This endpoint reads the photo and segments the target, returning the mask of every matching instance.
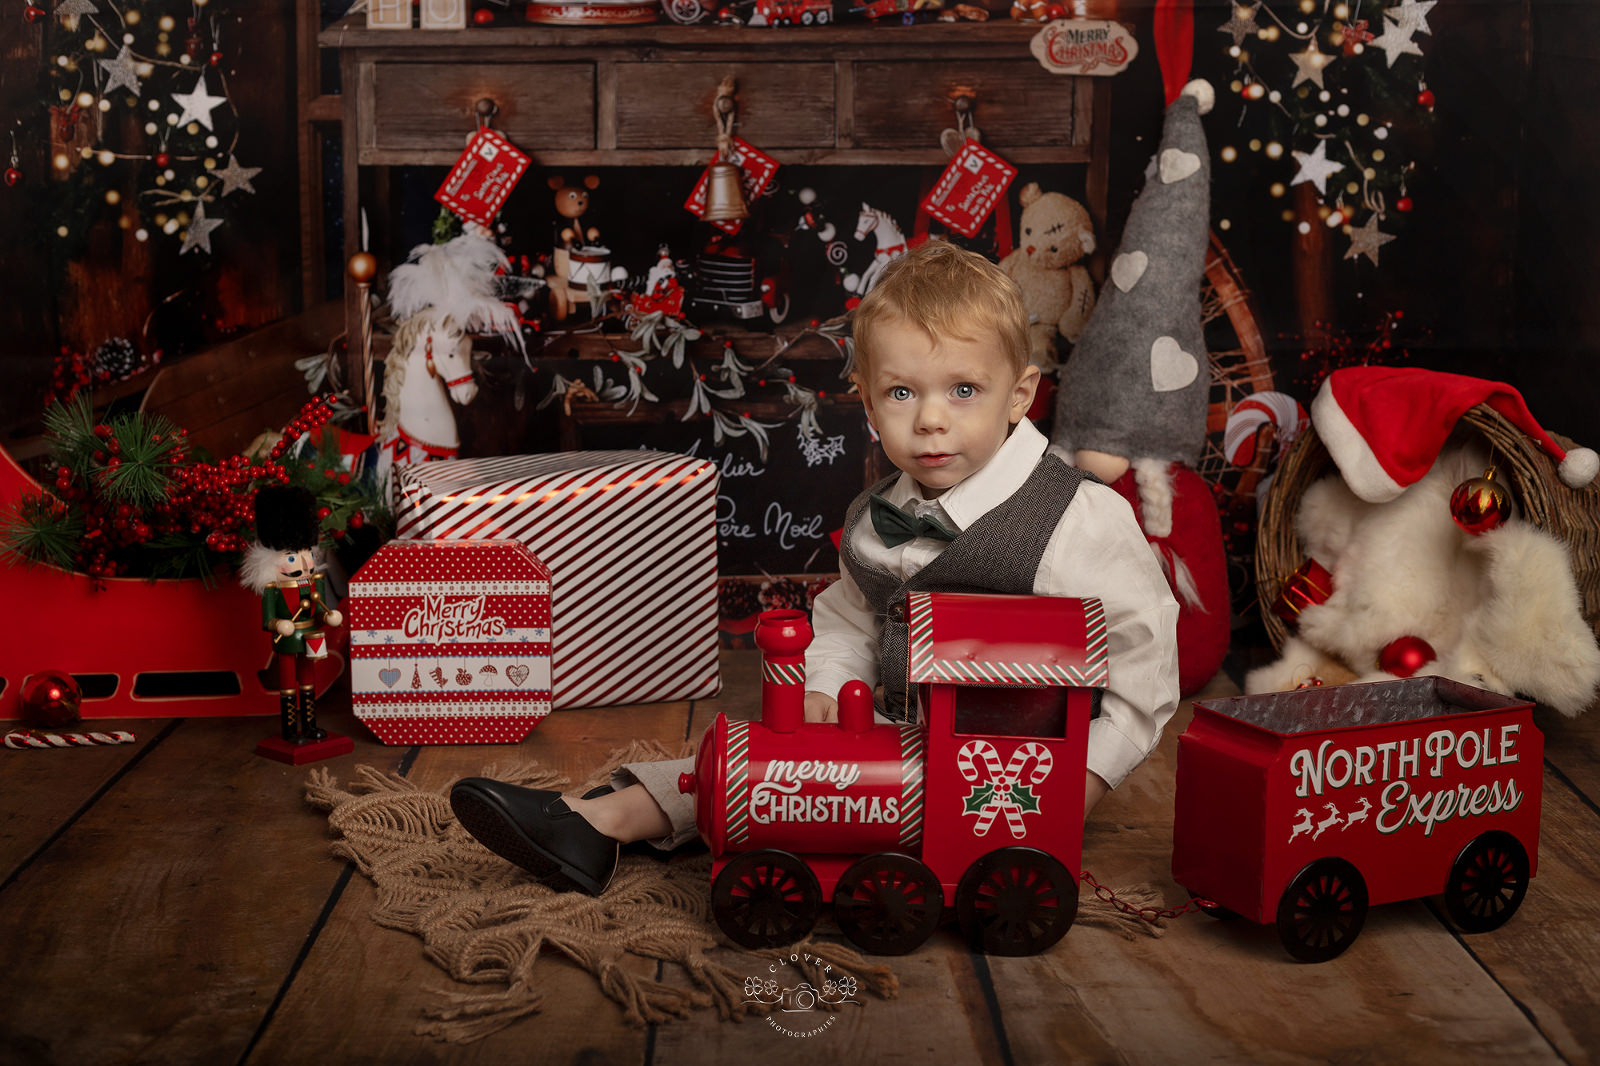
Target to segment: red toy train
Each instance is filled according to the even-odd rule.
[[[846,937],[878,955],[907,953],[929,938],[950,905],[971,945],[994,955],[1026,955],[1043,951],[1059,940],[1076,918],[1088,723],[1107,678],[1105,618],[1099,600],[913,592],[902,609],[909,626],[908,674],[917,724],[873,724],[872,694],[858,681],[844,687],[837,724],[804,723],[804,651],[812,635],[802,611],[763,613],[754,636],[764,653],[761,721],[732,721],[719,713],[701,744],[694,774],[684,774],[679,787],[696,797],[699,830],[713,852],[712,906],[720,928],[747,948],[786,945],[810,932],[827,898]]]
[[[1172,873],[1179,885],[1217,904],[1213,913],[1274,925],[1285,948],[1297,959],[1315,962],[1333,958],[1354,942],[1370,905],[1442,893],[1451,920],[1465,932],[1484,932],[1502,925],[1519,907],[1536,866],[1541,799],[1543,736],[1532,723],[1531,703],[1436,677],[1196,701],[1194,719],[1178,743]]]

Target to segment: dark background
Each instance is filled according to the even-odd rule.
[[[1340,337],[1368,340],[1389,312],[1403,312],[1394,354],[1421,365],[1505,380],[1523,390],[1536,416],[1549,428],[1592,443],[1600,386],[1589,372],[1600,344],[1596,208],[1589,195],[1600,149],[1594,102],[1600,87],[1600,6],[1586,0],[1524,0],[1500,3],[1447,0],[1430,11],[1423,69],[1437,99],[1401,236],[1381,250],[1381,267],[1343,261],[1344,237],[1330,233],[1321,256],[1276,215],[1259,159],[1214,166],[1213,222],[1231,221],[1222,238],[1254,295],[1280,387],[1308,399],[1310,380]],[[65,264],[39,236],[38,201],[29,193],[48,167],[42,120],[45,18],[29,24],[12,8],[0,20],[0,118],[18,132],[22,185],[0,189],[0,337],[0,426],[12,435],[35,432],[52,356],[63,345],[85,350],[120,334],[173,358],[294,313],[304,306],[305,233],[320,227],[334,258],[343,244],[337,216],[302,217],[296,163],[302,141],[296,121],[296,5],[279,0],[230,7],[246,20],[229,54],[248,163],[266,168],[253,180],[258,194],[213,237],[214,257],[178,257],[173,243],[138,244],[110,225],[92,232],[87,259]],[[1161,119],[1161,93],[1146,5],[1123,2],[1118,14],[1138,33],[1141,55],[1114,83],[1109,248],[1138,186]],[[591,214],[632,272],[648,268],[648,248],[689,218],[678,206],[692,176],[683,171],[606,172]],[[1238,138],[1239,101],[1225,90],[1234,70],[1217,27],[1229,17],[1226,3],[1196,4],[1194,69],[1219,87],[1219,106],[1206,121],[1213,151]],[[863,196],[862,182],[908,223],[921,178],[907,171],[883,177],[847,172],[814,177],[824,200],[841,215]],[[530,251],[547,246],[550,217],[544,175],[534,171],[514,193],[508,217]],[[438,172],[419,171],[411,181],[419,205],[406,213],[407,239],[425,240]],[[1082,168],[1025,168],[1012,193],[1026,180],[1071,193],[1082,189]],[[336,188],[338,159],[326,130],[304,140],[330,167],[324,187]],[[1287,182],[1293,164],[1281,163],[1276,178]],[[341,277],[332,261],[330,289]]]

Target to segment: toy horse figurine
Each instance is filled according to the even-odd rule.
[[[379,427],[378,483],[392,491],[391,468],[457,455],[460,444],[450,400],[465,406],[478,394],[471,363],[471,332],[495,332],[506,338],[520,351],[522,343],[517,312],[496,296],[496,275],[510,265],[493,241],[471,231],[444,244],[418,246],[405,264],[395,268],[390,279],[390,306],[399,324],[385,367],[384,394],[387,408]]]
[[[905,236],[895,221],[885,211],[872,207],[863,201],[854,235],[855,241],[865,240],[870,233],[876,236],[876,244],[873,261],[859,277],[852,275],[844,279],[844,288],[857,296],[863,296],[874,287],[883,270],[891,260],[906,253],[907,247]]]

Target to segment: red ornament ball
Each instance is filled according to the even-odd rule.
[[[1411,198],[1407,196],[1403,196],[1398,199],[1395,204],[1396,209],[1403,213],[1410,212],[1413,208],[1414,204]]]
[[[1432,91],[1424,89],[1417,94],[1417,103],[1421,106],[1430,110],[1434,107],[1435,101],[1435,97]]]
[[[24,720],[34,727],[58,729],[78,721],[80,716],[81,693],[77,684],[70,674],[57,671],[43,671],[32,675],[25,681],[19,693],[20,708]]]
[[[1067,11],[1064,5],[1057,3],[1052,3],[1046,9],[1047,17],[1051,20],[1064,19],[1067,15]]]
[[[169,165],[171,160],[169,154],[165,152],[159,152],[154,158],[155,163],[159,167],[165,168]]]
[[[1413,636],[1404,636],[1392,641],[1381,650],[1378,657],[1378,668],[1397,677],[1411,677],[1437,658],[1436,652],[1426,640]]]
[[[219,66],[224,57],[222,52],[218,51],[213,51],[209,57],[209,65],[214,66]]]
[[[15,167],[7,167],[4,173],[4,179],[7,186],[15,186],[21,182],[23,176],[21,171]]]
[[[1457,486],[1452,493],[1449,506],[1452,518],[1459,527],[1469,534],[1480,535],[1503,526],[1510,516],[1511,504],[1509,495],[1501,485],[1493,480],[1494,471],[1492,467],[1481,477],[1468,479]]]
[[[486,25],[491,24],[494,20],[494,13],[490,10],[486,8],[480,8],[473,13],[473,21],[479,25]]]
[[[46,12],[44,9],[32,4],[28,4],[25,8],[24,14],[26,21],[31,23],[44,16]]]

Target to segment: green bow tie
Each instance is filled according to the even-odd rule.
[[[948,541],[954,540],[958,533],[932,518],[913,516],[876,493],[870,496],[870,514],[874,529],[885,545],[891,548],[918,537],[927,537]]]

